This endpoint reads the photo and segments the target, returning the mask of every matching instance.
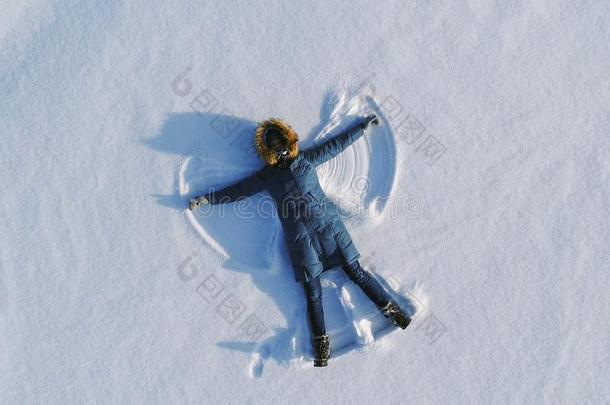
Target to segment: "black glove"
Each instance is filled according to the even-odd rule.
[[[375,114],[368,114],[364,119],[364,128],[366,129],[371,123],[374,125],[379,125],[379,117]]]

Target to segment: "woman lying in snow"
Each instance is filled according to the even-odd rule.
[[[307,150],[299,151],[297,134],[289,125],[278,119],[269,119],[259,124],[256,131],[255,138],[257,152],[267,164],[257,172],[230,186],[190,200],[189,209],[194,210],[203,204],[217,204],[230,202],[267,190],[274,199],[289,249],[295,280],[303,284],[306,297],[315,357],[314,366],[326,366],[330,355],[330,342],[325,327],[320,276],[323,271],[340,265],[346,273],[378,307],[384,316],[404,330],[412,320],[397,304],[390,295],[369,272],[362,268],[358,260],[360,256],[333,203],[326,196],[319,183],[315,167],[336,156],[363,135],[369,124],[379,125],[379,118],[375,115],[369,115],[356,125],[330,140]]]

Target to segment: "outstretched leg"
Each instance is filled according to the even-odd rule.
[[[392,299],[388,292],[383,287],[372,275],[371,273],[362,268],[358,260],[356,260],[348,264],[343,264],[343,269],[351,280],[360,287],[367,296],[379,307],[383,307]]]
[[[363,291],[377,306],[380,310],[382,314],[398,327],[405,329],[411,321],[411,318],[402,310],[378,281],[373,277],[371,273],[362,268],[358,260],[352,262],[343,266],[345,271],[353,282],[357,284]]]
[[[312,333],[312,340],[314,351],[314,366],[319,367],[326,366],[330,355],[330,344],[329,337],[326,333],[322,300],[322,288],[319,276],[307,281],[303,283],[307,300],[308,312]]]
[[[303,283],[306,295],[308,311],[308,315],[310,322],[312,333],[314,336],[318,336],[326,334],[324,315],[322,300],[322,289],[320,280],[318,276]]]

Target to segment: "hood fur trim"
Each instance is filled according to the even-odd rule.
[[[287,123],[277,118],[271,118],[259,123],[257,128],[255,138],[256,148],[259,155],[266,163],[272,166],[277,165],[278,161],[277,154],[270,150],[264,142],[264,135],[266,130],[270,128],[276,128],[284,135],[284,145],[288,151],[290,161],[293,161],[299,155],[298,140],[298,135]]]

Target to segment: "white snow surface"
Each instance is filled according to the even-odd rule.
[[[2,121],[0,221],[0,402],[4,404],[55,403],[296,403],[422,403],[610,404],[610,5],[603,1],[514,1],[262,2],[58,1],[3,2],[0,7],[0,117]],[[360,116],[375,111],[383,118],[381,124],[318,170],[322,186],[337,205],[365,265],[415,318],[405,331],[392,326],[339,267],[323,274],[324,304],[333,352],[328,368],[313,368],[304,290],[294,279],[278,219],[270,209],[266,192],[205,214],[186,210],[188,197],[239,180],[263,165],[253,146],[252,128],[265,117],[283,117],[300,135],[302,149],[334,136]]]

